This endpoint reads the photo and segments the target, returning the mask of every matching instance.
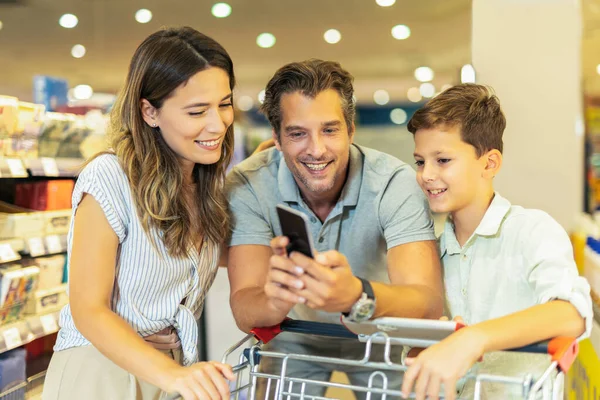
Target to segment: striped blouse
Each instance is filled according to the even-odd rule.
[[[116,261],[115,281],[111,301],[111,309],[128,322],[139,335],[143,337],[156,333],[170,326],[174,326],[181,340],[185,366],[198,361],[198,332],[197,321],[202,313],[205,297],[216,275],[220,253],[219,245],[205,241],[200,253],[191,249],[187,258],[172,258],[158,239],[159,248],[155,248],[143,228],[137,213],[128,180],[115,155],[101,155],[86,166],[79,176],[72,195],[73,217],[84,193],[90,194],[100,205],[110,225],[118,237],[120,243]],[[66,305],[60,313],[60,329],[54,350],[58,351],[91,344],[76,328],[72,316],[70,306]],[[74,217],[72,218],[68,241],[68,253],[69,263],[72,247]],[[156,239],[161,236],[156,230],[151,233]]]

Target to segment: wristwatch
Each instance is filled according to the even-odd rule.
[[[358,277],[362,284],[363,292],[360,297],[352,307],[350,311],[346,313],[342,313],[345,317],[355,322],[363,322],[369,320],[374,314],[376,306],[376,301],[372,287],[369,281],[362,278]]]

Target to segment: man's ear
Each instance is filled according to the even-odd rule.
[[[482,156],[485,158],[485,168],[483,173],[483,177],[487,179],[491,179],[495,177],[499,172],[501,168],[503,159],[502,153],[496,149],[492,149]]]
[[[279,136],[275,130],[272,130],[272,136],[274,144],[277,149],[277,150],[281,151],[281,147],[279,139]]]
[[[355,124],[353,121],[349,127],[350,144],[351,143],[353,143],[353,141],[355,133]]]
[[[151,104],[147,99],[141,99],[140,104],[140,108],[142,116],[144,120],[149,126],[153,127],[157,127],[159,124],[157,120],[158,114],[158,110],[153,106]]]

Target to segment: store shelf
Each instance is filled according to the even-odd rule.
[[[59,235],[51,235],[32,237],[25,240],[20,238],[0,240],[0,265],[3,264],[18,261],[22,258],[22,254],[31,257],[37,257],[67,253],[67,234],[61,234]]]
[[[0,157],[0,178],[26,178],[29,176],[26,168],[24,164],[20,158],[16,158]]]
[[[25,159],[24,163],[31,176],[64,177],[74,177],[78,175],[80,167],[84,164],[84,160],[75,158],[39,158],[37,159]]]
[[[5,326],[0,326],[0,353],[19,347],[39,338],[49,335],[58,331],[58,327],[59,311],[55,311],[49,313],[26,317],[22,320]]]
[[[74,158],[23,158],[25,159],[16,158],[0,157],[0,178],[26,178],[31,176],[36,177],[74,177],[78,175],[80,168],[84,164],[84,159]]]
[[[9,239],[0,241],[0,264],[2,264],[17,261],[21,259],[20,253],[24,248],[24,243],[22,239]]]
[[[18,399],[33,400],[40,400],[42,397],[43,386],[45,381],[46,371],[43,371],[29,378],[25,381],[17,384],[4,392],[0,393],[0,400],[14,400]]]
[[[61,235],[51,235],[39,237],[32,237],[25,240],[25,245],[23,249],[23,254],[29,255],[31,257],[36,257],[50,255],[61,254],[67,252],[67,234]]]

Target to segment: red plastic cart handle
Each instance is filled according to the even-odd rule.
[[[255,328],[250,331],[257,339],[261,341],[265,344],[269,342],[274,338],[280,333],[282,332],[281,325],[282,324],[278,324],[270,327]]]
[[[567,372],[575,360],[579,350],[579,344],[575,338],[571,337],[558,337],[551,340],[548,344],[548,354],[551,355],[553,361],[556,361],[560,370],[564,372]]]
[[[267,344],[270,341],[280,333],[285,331],[300,334],[306,334],[324,336],[338,338],[344,338],[357,339],[357,336],[343,326],[338,324],[324,323],[312,321],[298,321],[287,318],[279,324],[271,327],[255,328],[250,331],[258,339]]]

